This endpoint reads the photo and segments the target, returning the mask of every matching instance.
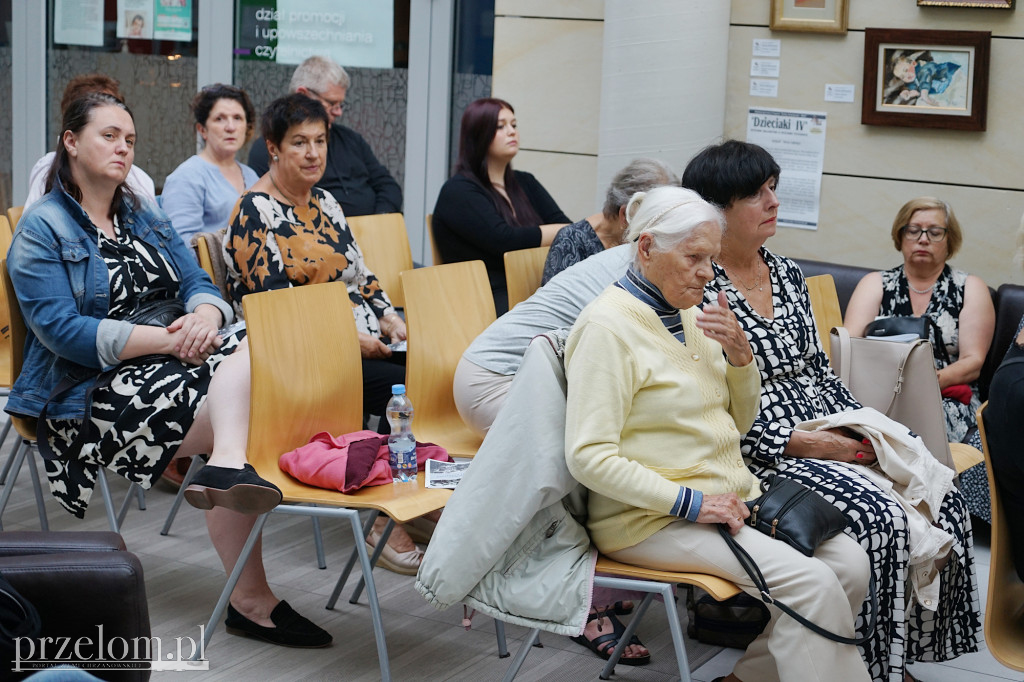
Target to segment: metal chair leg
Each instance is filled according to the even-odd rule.
[[[325,608],[329,609],[333,609],[358,558],[358,552],[354,548],[334,588]],[[372,529],[373,524],[379,514],[377,511],[372,511],[368,516],[362,527],[362,535],[364,539]],[[375,564],[377,553],[376,550],[371,560],[371,564]]]
[[[198,456],[194,456],[180,486],[173,503],[170,511],[160,534],[164,536],[168,535],[170,528],[174,521],[184,497],[185,490],[190,483],[196,472],[203,464],[202,458]]]
[[[539,629],[533,629],[528,634],[503,678],[503,682],[510,682],[515,678],[529,653],[531,648],[539,637]]]
[[[503,621],[495,619],[494,621],[498,650],[498,654],[499,658],[506,658],[510,656],[507,646],[504,623]]]
[[[313,529],[313,535],[318,567],[322,570],[326,568],[326,563],[324,547],[319,517],[313,516],[311,518]]]
[[[119,532],[119,524],[116,516],[108,482],[107,482],[104,468],[100,466],[97,477],[101,492],[105,505],[106,512],[110,529],[114,532]]]
[[[137,485],[135,490],[138,503],[138,508],[141,512],[146,510],[146,503],[145,492],[142,487]]]
[[[28,454],[28,464],[36,501],[37,511],[39,517],[41,530],[45,532],[49,530],[47,514],[45,508],[44,500],[38,472],[35,459],[30,450]]]
[[[0,471],[0,485],[4,485],[8,477],[16,453],[20,446],[20,440],[19,438],[4,464],[2,471]],[[0,446],[1,448],[11,428],[12,423],[8,414],[6,424],[0,437]]]
[[[371,569],[375,566],[379,556],[382,552],[395,525],[394,519],[388,518],[388,521],[381,535],[370,559],[370,565]],[[348,602],[354,604],[358,603],[359,597],[365,584],[365,580],[361,577]]]
[[[382,623],[382,618],[374,580],[372,573],[373,565],[366,551],[365,542],[360,541],[366,534],[360,535],[360,530],[358,514],[354,512],[349,516],[358,555],[367,592],[367,597],[370,607],[379,662],[381,672],[382,682],[390,682],[390,667],[387,650],[387,645]],[[376,556],[386,541],[386,535],[390,532],[390,527],[385,530],[377,549]]]
[[[141,487],[134,482],[133,481],[130,485],[125,497],[120,506],[117,515],[118,528],[122,525],[128,509],[137,491],[141,491]]]
[[[0,494],[0,519],[5,510],[14,488],[14,484],[20,471],[27,450],[29,446],[25,441],[21,441],[13,454],[12,463],[10,474],[11,485],[7,485],[3,486],[3,490]],[[0,530],[2,530],[2,525],[0,525]]]

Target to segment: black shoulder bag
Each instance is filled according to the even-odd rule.
[[[771,537],[783,541],[807,556],[812,556],[818,545],[843,531],[848,523],[842,513],[820,495],[798,482],[771,474],[760,483],[764,494],[746,503],[751,512],[746,524]],[[772,598],[769,587],[756,563],[731,535],[726,524],[718,524],[718,530],[760,593],[763,602],[775,606],[815,633],[839,643],[857,645],[863,644],[872,636],[877,616],[877,598],[873,569],[871,573],[869,592],[871,607],[871,621],[866,630],[868,634],[859,638],[851,638],[832,633],[809,620],[782,602]]]
[[[183,302],[177,297],[168,297],[168,291],[164,288],[155,288],[141,298],[134,309],[121,319],[132,324],[165,327],[186,313]],[[150,354],[127,360],[112,368],[97,374],[87,389],[85,396],[85,414],[80,428],[67,453],[67,459],[77,454],[88,440],[92,437],[91,410],[93,393],[96,389],[108,387],[119,369],[127,365],[140,364],[162,356]],[[49,405],[71,388],[89,379],[77,373],[73,373],[66,377],[53,389],[37,419],[36,428],[37,445],[43,458],[50,461],[61,459],[51,447],[47,437],[46,416]]]

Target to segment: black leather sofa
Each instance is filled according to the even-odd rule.
[[[122,657],[119,638],[131,644],[138,638],[151,638],[151,631],[142,566],[137,557],[127,551],[121,535],[111,532],[32,532],[10,531],[0,533],[0,574],[38,611],[42,627],[41,637],[54,638],[45,651],[47,659],[59,658],[74,666],[73,645],[89,637],[93,643],[80,645],[79,652],[83,658],[94,658],[97,652],[99,629],[102,625],[103,651],[122,661],[134,654]],[[104,680],[143,681],[150,679],[149,670],[88,670],[92,674]],[[11,661],[0,661],[0,680],[19,679],[26,674],[14,674]],[[29,657],[29,645],[23,642],[22,657],[38,659],[41,645],[33,644],[35,656]],[[59,653],[63,638],[68,638],[64,653]]]
[[[996,312],[996,325],[993,340],[978,382],[980,395],[983,401],[987,399],[988,389],[992,376],[1012,342],[1018,326],[1024,314],[1024,286],[1009,284],[1001,284],[997,290],[991,290]],[[873,269],[835,263],[802,259],[794,259],[807,277],[825,274],[832,275],[835,282],[841,309],[844,315],[851,296],[860,279]]]

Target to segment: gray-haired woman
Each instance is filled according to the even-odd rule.
[[[542,286],[558,273],[590,256],[620,244],[627,227],[625,216],[626,205],[634,194],[664,185],[679,185],[679,179],[665,162],[650,158],[638,158],[622,169],[613,179],[607,191],[603,210],[564,228],[554,237],[545,263],[542,281]]]

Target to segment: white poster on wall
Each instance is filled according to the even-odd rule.
[[[821,184],[826,134],[826,114],[822,112],[795,111],[760,107],[748,109],[747,141],[759,145],[771,153],[781,169],[777,195],[780,203],[777,220],[778,226],[812,230],[818,229]]]
[[[117,0],[117,14],[116,34],[118,38],[149,40],[153,38],[154,12],[154,0]]]
[[[278,0],[276,16],[276,62],[287,64],[298,64],[312,55],[329,56],[342,66],[350,67],[393,68],[394,3],[390,2],[368,2],[364,0]]]
[[[104,4],[103,0],[55,0],[53,19],[53,39],[55,43],[75,45],[100,46],[104,45],[103,26],[103,12]]]

